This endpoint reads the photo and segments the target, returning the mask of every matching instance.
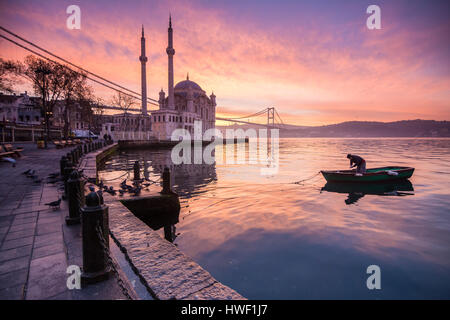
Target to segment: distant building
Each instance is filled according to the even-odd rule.
[[[14,94],[10,95],[0,94],[0,121],[5,122],[9,122],[24,125],[40,125],[43,119],[42,116],[42,108],[40,107],[40,103],[39,98],[27,96],[27,91],[23,93],[19,95]]]

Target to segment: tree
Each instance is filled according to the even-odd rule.
[[[5,72],[12,77],[22,77],[32,82],[35,93],[41,98],[41,105],[44,116],[44,124],[46,129],[45,142],[46,148],[50,137],[50,125],[49,120],[53,112],[53,108],[63,93],[63,75],[66,68],[65,66],[29,55],[25,59],[24,63],[17,61],[2,61],[1,65]]]
[[[11,61],[3,60],[5,59],[0,58],[0,91],[4,92],[13,93],[14,91],[13,86],[18,83],[20,82],[16,74],[17,67],[15,63]]]
[[[129,124],[129,120],[127,116],[128,112],[128,110],[132,107],[136,105],[135,99],[132,96],[124,94],[120,92],[117,92],[117,94],[113,96],[112,100],[112,104],[118,107],[122,110],[124,111],[125,120],[125,124],[121,124],[122,129],[124,130],[128,130]]]
[[[92,88],[87,83],[87,78],[85,73],[80,71],[75,71],[66,67],[62,73],[62,98],[65,102],[63,119],[64,125],[64,135],[68,138],[71,119],[70,114],[76,111],[78,107],[80,110],[80,114],[83,116],[92,112],[89,108],[88,110],[82,107],[91,104],[85,102],[93,99]]]

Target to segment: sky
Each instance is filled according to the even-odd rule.
[[[213,90],[217,98],[217,116],[228,117],[244,116],[268,107],[275,107],[285,123],[300,125],[323,125],[348,121],[392,121],[414,119],[450,120],[450,2],[434,0],[348,0],[344,1],[324,0],[230,0],[226,1],[180,0],[116,1],[112,0],[80,1],[49,0],[31,1],[16,0],[10,1],[0,0],[0,25],[70,61],[106,78],[140,93],[140,47],[141,25],[144,24],[146,39],[148,96],[157,99],[161,88],[167,93],[167,37],[168,17],[170,12],[174,31],[174,67],[175,83],[184,80],[187,73],[209,96]],[[0,38],[0,58],[21,60],[29,53]],[[81,8],[81,30],[71,30],[66,27],[66,7],[75,4]],[[381,10],[381,30],[369,30],[366,25],[368,5],[377,4]],[[115,93],[111,90],[93,85],[96,94],[108,102]],[[24,84],[17,88],[24,91],[28,86]]]

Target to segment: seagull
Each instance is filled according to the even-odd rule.
[[[44,204],[50,206],[51,208],[55,210],[55,209],[60,207],[61,199],[60,197],[58,200],[48,203]]]

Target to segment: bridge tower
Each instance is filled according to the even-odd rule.
[[[267,109],[267,127],[274,127],[275,115],[275,109],[274,107],[270,107],[268,108]]]

